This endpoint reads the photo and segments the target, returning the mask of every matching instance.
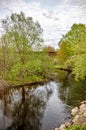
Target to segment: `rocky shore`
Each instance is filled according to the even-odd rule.
[[[74,128],[75,126],[79,126],[80,128],[79,130],[82,130],[82,126],[85,126],[84,130],[86,130],[86,101],[84,101],[80,103],[80,106],[79,107],[75,107],[71,110],[71,119],[72,121],[71,122],[66,122],[60,126],[59,128],[55,128],[55,130],[67,130],[68,129],[68,130],[75,130],[75,129],[71,129]],[[79,128],[77,127],[77,128]],[[69,128],[69,129],[68,128]],[[77,129],[78,130],[78,129]]]

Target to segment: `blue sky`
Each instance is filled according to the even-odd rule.
[[[34,20],[39,22],[44,31],[43,32],[44,44],[46,45],[50,45],[56,48],[58,48],[58,43],[63,34],[64,34],[69,30],[73,23],[82,23],[86,24],[86,0],[0,0],[0,19],[4,18],[8,15],[15,12],[20,13],[18,12],[23,11],[26,15],[27,16],[32,16]]]

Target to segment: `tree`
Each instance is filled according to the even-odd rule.
[[[70,55],[69,48],[70,50],[70,44],[69,44],[64,41],[62,41],[59,46],[59,48],[57,52],[57,59],[59,64],[61,65],[65,65],[65,61],[67,60]]]
[[[33,49],[35,48],[36,50],[40,48],[43,41],[42,37],[42,33],[43,31],[39,23],[33,21],[32,17],[25,17],[25,15],[22,11],[20,14],[14,13],[9,17],[6,17],[8,18],[2,20],[1,22],[3,30],[3,33],[1,39],[1,44],[0,49],[2,54],[3,51],[4,56],[3,54],[2,58],[4,65],[4,66],[2,67],[7,68],[5,67],[9,65],[8,70],[9,72],[14,74],[14,75],[18,76],[22,79],[23,78],[26,71],[25,69],[25,65],[29,62],[29,57],[31,54]],[[9,63],[5,61],[8,60],[9,60]],[[8,54],[7,56],[7,52],[8,50]],[[4,71],[4,70],[5,69],[1,70]],[[9,57],[10,55],[10,59]],[[10,66],[9,64],[10,62]]]
[[[86,26],[83,24],[74,24],[71,28],[71,29],[63,38],[59,44],[60,47],[58,53],[58,61],[62,61],[60,60],[64,61],[59,63],[62,64],[67,68],[70,68],[71,69],[73,74],[74,74],[76,79],[82,79],[86,77],[86,66],[85,68],[86,64]],[[67,58],[64,58],[65,57]]]
[[[15,49],[20,56],[21,57],[21,61],[23,62],[25,61],[23,61],[25,57],[22,57],[22,55],[24,56],[28,51],[29,50],[33,49],[35,46],[35,48],[41,46],[42,40],[43,42],[42,37],[42,31],[43,31],[40,26],[38,22],[34,22],[32,18],[30,17],[25,17],[24,13],[22,11],[20,14],[16,14],[16,13],[13,14],[9,17],[3,20],[2,21],[2,26],[4,30],[4,32],[8,34],[7,38],[11,40],[9,42],[13,48],[14,46],[15,48]]]

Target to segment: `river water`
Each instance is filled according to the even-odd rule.
[[[26,86],[18,88],[12,88],[0,93],[0,130],[54,130],[55,127],[59,127],[61,123],[63,123],[66,121],[70,121],[70,111],[72,107],[78,105],[80,102],[81,101],[86,99],[86,81],[82,82],[68,81],[69,80],[60,82],[51,81],[48,83],[41,85],[30,86]]]

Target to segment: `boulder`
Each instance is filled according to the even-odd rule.
[[[81,106],[80,104],[80,112],[82,113],[86,112],[86,104],[82,104]]]
[[[65,130],[66,127],[65,124],[63,124],[60,126],[60,130]]]
[[[76,107],[72,109],[71,112],[72,117],[73,116],[77,115],[78,111],[79,111],[78,107]]]
[[[80,117],[81,116],[77,115],[73,118],[72,122],[74,123],[78,123]]]
[[[65,126],[67,127],[71,126],[71,123],[69,122],[65,122]]]
[[[55,130],[59,130],[59,128],[55,128]]]

